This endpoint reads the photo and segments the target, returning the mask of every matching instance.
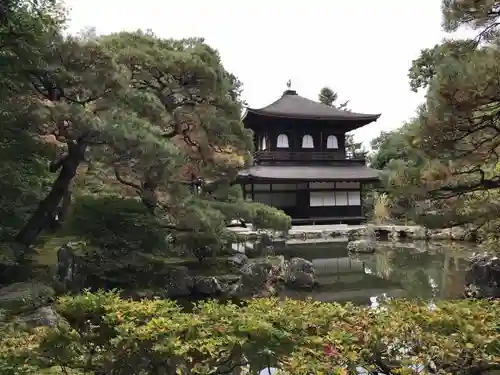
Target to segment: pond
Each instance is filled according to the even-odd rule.
[[[348,302],[376,305],[380,297],[394,297],[417,298],[426,300],[457,299],[463,295],[465,282],[465,270],[467,266],[467,258],[478,249],[472,244],[468,245],[442,242],[436,243],[420,242],[406,243],[376,242],[376,251],[372,254],[348,254],[346,240],[326,243],[291,243],[274,248],[276,255],[282,255],[287,259],[298,257],[306,259],[313,263],[320,286],[312,291],[299,291],[286,289],[282,292],[283,296],[301,299],[309,297],[323,302]]]

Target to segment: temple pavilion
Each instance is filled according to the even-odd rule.
[[[377,120],[381,114],[364,114],[341,110],[300,96],[295,90],[287,89],[280,98],[271,104],[261,109],[247,108],[243,121],[245,127],[253,130],[255,150],[253,166],[239,173],[238,181],[242,186],[246,199],[267,204],[281,209],[291,216],[294,224],[333,223],[357,224],[364,221],[362,193],[365,185],[379,180],[379,172],[366,166],[365,158],[346,154],[345,141],[345,134]]]

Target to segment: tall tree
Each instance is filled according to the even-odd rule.
[[[389,132],[383,132],[377,137],[371,141],[371,146],[372,152],[369,158],[371,167],[382,171],[382,184],[378,189],[380,193],[384,193],[387,200],[390,206],[391,216],[396,218],[413,219],[417,203],[425,198],[425,193],[420,190],[423,169],[424,171],[427,167],[428,161],[424,153],[415,145],[418,141],[419,123],[419,119],[415,118],[404,125],[400,128]]]
[[[333,106],[341,110],[348,110],[347,106],[349,102],[350,101],[346,101],[342,103],[338,104],[336,102],[338,98],[338,94],[328,87],[324,87],[320,90],[319,97],[319,101],[324,104],[329,106]]]
[[[283,219],[276,224],[283,229],[289,225],[289,217],[257,204],[244,204],[238,187],[229,187],[238,170],[249,161],[248,151],[251,147],[251,133],[244,129],[240,120],[241,106],[239,81],[222,67],[219,54],[201,39],[170,40],[160,39],[149,33],[136,32],[116,34],[101,38],[55,38],[43,56],[42,64],[28,72],[37,97],[33,105],[39,113],[38,132],[42,135],[55,137],[62,151],[61,157],[51,163],[51,171],[58,173],[50,192],[41,202],[22,230],[17,235],[17,241],[25,246],[33,244],[39,234],[55,217],[61,215],[71,198],[71,185],[81,165],[90,159],[101,166],[102,174],[108,176],[113,174],[118,181],[134,189],[151,213],[163,217],[165,226],[180,231],[220,233],[229,219],[240,217],[252,221],[257,217],[267,220],[274,215]],[[205,185],[200,195],[198,185]]]
[[[429,197],[439,199],[435,202],[440,209],[444,209],[449,222],[454,224],[473,223],[482,226],[492,226],[498,234],[499,223],[495,220],[498,216],[498,197],[500,185],[500,172],[498,156],[500,141],[500,102],[497,95],[500,69],[498,48],[500,41],[498,33],[499,17],[499,1],[444,0],[442,4],[444,29],[450,33],[462,27],[468,27],[477,31],[476,37],[469,40],[447,40],[429,49],[423,49],[419,58],[414,61],[409,73],[410,85],[414,90],[427,88],[426,102],[419,116],[419,132],[415,146],[424,153],[429,162],[422,172],[421,187],[427,192]]]
[[[444,23],[447,30],[452,31],[463,25],[468,25],[480,30],[479,35],[484,38],[484,44],[478,44],[477,40],[463,41],[446,41],[430,50],[424,50],[419,59],[415,60],[410,71],[411,86],[415,89],[428,86],[428,91],[425,111],[421,115],[421,145],[431,158],[452,160],[443,164],[432,176],[434,190],[442,192],[447,196],[479,190],[483,191],[500,187],[500,176],[496,171],[500,141],[499,114],[499,101],[496,94],[499,83],[498,75],[500,71],[498,43],[495,33],[496,2],[484,2],[450,1],[443,1]]]
[[[34,136],[35,130],[33,126],[39,118],[35,112],[31,84],[29,78],[30,72],[40,66],[43,54],[47,49],[54,35],[57,35],[64,21],[64,11],[56,1],[46,0],[33,1],[29,0],[12,0],[2,2],[0,9],[0,71],[0,104],[2,156],[1,180],[0,187],[2,198],[2,211],[5,215],[0,237],[4,240],[22,225],[31,207],[44,192],[47,179],[45,164],[52,152]]]
[[[323,87],[320,91],[318,98],[319,101],[324,104],[342,110],[349,111],[348,106],[349,100],[337,105],[338,94],[329,87]],[[364,148],[362,142],[355,142],[353,134],[346,134],[345,140],[345,144],[346,152],[349,156],[354,157],[366,156],[367,152]]]

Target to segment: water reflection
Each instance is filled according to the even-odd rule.
[[[312,292],[291,290],[284,291],[283,295],[292,298],[301,298],[311,297],[316,300],[325,301],[349,301],[376,307],[381,299],[395,297],[418,298],[432,301],[439,299],[451,299],[460,298],[463,292],[466,260],[474,251],[473,246],[457,248],[457,244],[442,244],[434,245],[426,243],[414,244],[377,243],[377,251],[373,254],[363,254],[349,255],[346,248],[346,242],[326,244],[301,244],[287,245],[276,249],[276,253],[288,258],[301,257],[313,262],[320,287]]]

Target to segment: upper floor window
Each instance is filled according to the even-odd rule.
[[[327,138],[327,149],[338,149],[338,140],[336,136],[334,135],[329,135]]]
[[[310,135],[304,135],[302,139],[302,148],[314,148],[314,144],[313,137]]]
[[[263,136],[261,140],[260,150],[261,149],[263,151],[267,149],[267,137],[265,136]]]
[[[289,148],[289,144],[288,137],[286,134],[279,134],[277,138],[277,148]]]

